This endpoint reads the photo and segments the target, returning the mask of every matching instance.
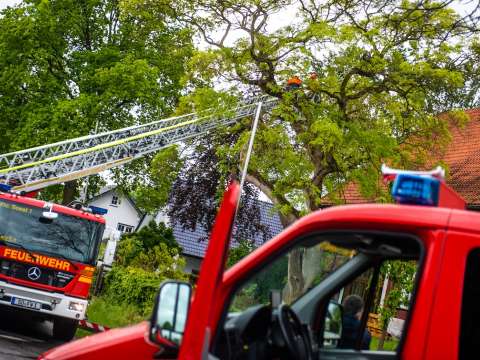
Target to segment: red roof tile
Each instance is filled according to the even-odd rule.
[[[448,165],[449,171],[447,182],[453,189],[463,197],[470,206],[475,205],[480,206],[480,108],[465,111],[471,120],[464,127],[460,128],[454,125],[450,128],[452,139],[442,156],[437,160],[441,160]],[[355,204],[372,202],[376,199],[366,199],[360,194],[359,187],[355,182],[347,185],[343,192],[342,196],[347,204]]]
[[[463,128],[453,127],[451,129],[452,140],[448,146],[442,159],[448,166],[450,175],[446,182],[465,199],[469,205],[480,205],[480,109],[472,109],[465,112],[471,119]]]

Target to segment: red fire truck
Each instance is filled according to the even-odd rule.
[[[228,359],[464,359],[476,357],[480,324],[480,214],[464,210],[465,202],[448,188],[443,181],[427,174],[397,173],[392,193],[398,204],[373,204],[331,207],[304,217],[227,270],[225,264],[239,193],[238,184],[231,185],[225,195],[211,235],[194,295],[189,284],[175,281],[166,282],[160,288],[150,322],[91,336],[51,350],[39,358],[44,359]],[[387,338],[383,350],[379,350],[369,320],[384,293],[382,278],[393,277],[396,265],[406,263],[416,269],[403,307],[408,313],[398,338]]]
[[[84,319],[88,303],[87,299],[92,282],[97,254],[105,225],[105,220],[100,214],[104,210],[99,208],[87,209],[77,209],[53,204],[16,194],[3,187],[0,193],[0,304],[31,312],[33,317],[53,320],[53,333],[56,338],[66,340],[73,338],[79,320]]]

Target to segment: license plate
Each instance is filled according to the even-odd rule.
[[[40,310],[41,308],[41,303],[25,299],[20,298],[12,297],[11,302],[11,304],[18,306],[27,308],[31,309]]]

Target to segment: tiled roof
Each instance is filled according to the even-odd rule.
[[[375,199],[368,199],[361,195],[359,188],[359,185],[353,182],[348,184],[347,185],[341,195],[341,197],[347,205],[348,204],[355,204],[370,203],[375,201]]]
[[[448,165],[450,175],[447,179],[447,183],[458,193],[464,198],[469,206],[480,206],[480,108],[465,111],[471,120],[463,127],[451,126],[450,130],[452,139],[445,150],[444,154],[440,156],[434,162],[441,160]],[[362,196],[356,183],[352,183],[347,185],[343,193],[343,197],[348,204],[357,204],[370,202],[374,202],[376,199],[367,199]]]
[[[195,231],[186,230],[182,229],[181,225],[176,224],[173,228],[174,234],[176,240],[182,248],[185,255],[193,256],[203,258],[208,244],[208,235],[202,227],[197,227]],[[270,236],[272,238],[283,230],[278,213],[272,211],[273,205],[262,201],[259,201],[260,212],[261,220],[264,225],[268,225]],[[263,244],[263,238],[259,233],[254,240],[257,247]]]
[[[442,160],[449,166],[449,176],[447,183],[466,200],[467,204],[472,205],[480,205],[480,109],[472,109],[464,112],[470,117],[470,121],[462,128],[452,127],[451,130],[452,141],[448,146]]]

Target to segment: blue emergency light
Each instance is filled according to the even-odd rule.
[[[100,215],[104,216],[103,215],[107,214],[108,210],[107,209],[95,206],[89,206],[89,207],[93,214]]]
[[[434,206],[438,206],[440,181],[434,177],[405,174],[398,174],[395,179],[392,189],[392,196],[397,203],[419,205]]]
[[[0,191],[3,192],[10,192],[12,188],[12,186],[5,184],[0,184]]]

